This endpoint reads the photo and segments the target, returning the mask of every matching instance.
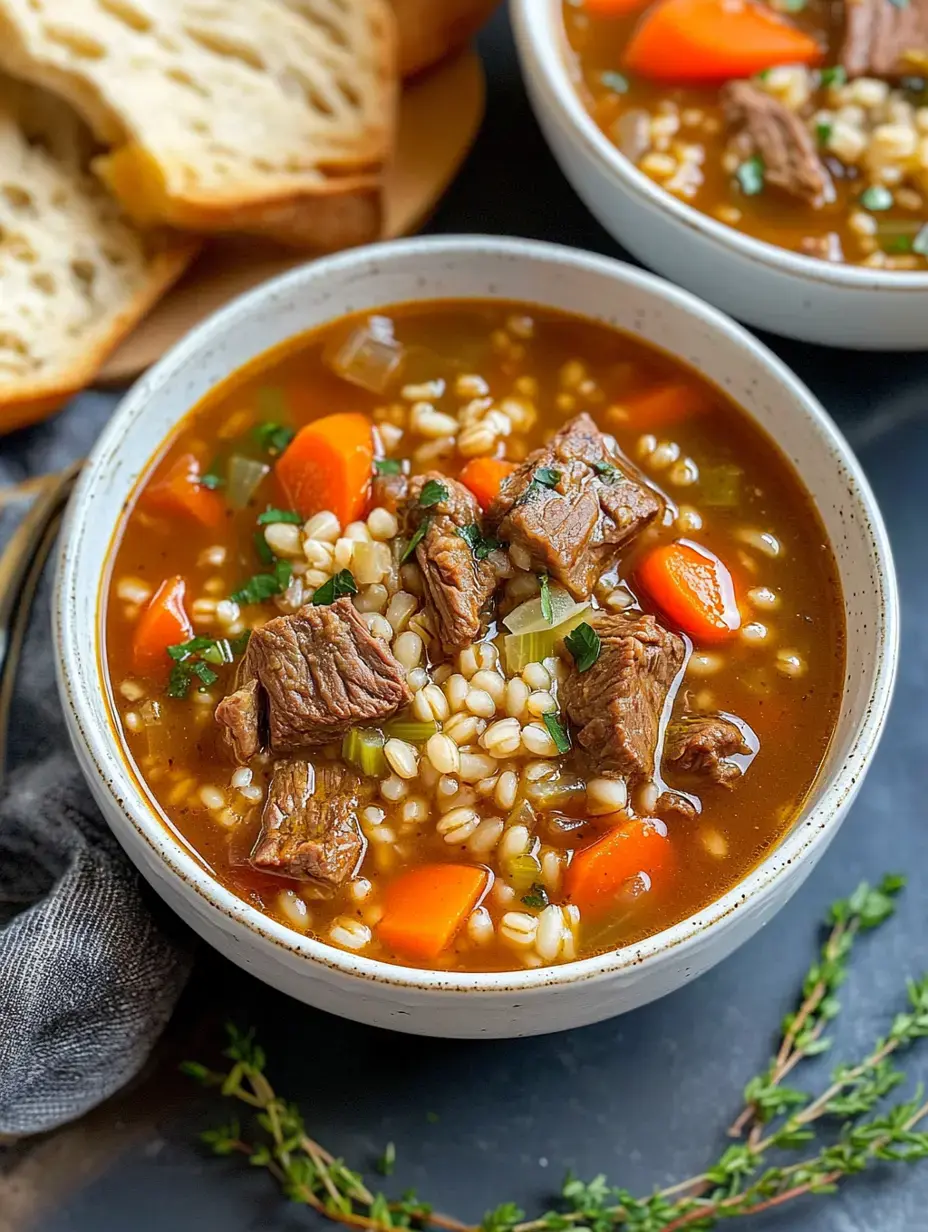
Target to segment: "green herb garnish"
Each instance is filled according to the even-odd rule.
[[[275,554],[267,542],[263,532],[259,530],[255,532],[253,538],[256,554],[261,562],[268,566],[274,564],[277,558]]]
[[[419,497],[419,505],[423,507],[431,507],[448,500],[449,495],[448,488],[443,484],[435,480],[429,480],[424,484]]]
[[[542,715],[543,722],[554,742],[558,753],[563,755],[571,749],[571,743],[568,732],[555,712],[549,712]]]
[[[909,0],[890,0],[891,4],[898,9],[903,9],[908,8]]]
[[[294,524],[302,524],[303,518],[299,513],[275,508],[269,508],[258,516],[257,521],[258,525],[265,525],[281,523]]]
[[[600,78],[601,84],[614,93],[625,94],[629,91],[629,81],[627,77],[621,73],[616,71],[608,70],[601,74]]]
[[[230,598],[241,605],[249,605],[261,603],[285,591],[289,585],[292,575],[292,566],[289,561],[274,558],[273,572],[256,574],[246,581]]]
[[[394,1142],[388,1142],[382,1155],[377,1164],[377,1169],[383,1176],[388,1177],[392,1175],[394,1170],[396,1157],[396,1150]]]
[[[374,459],[374,468],[377,474],[384,475],[402,474],[402,464],[400,460],[388,458]]]
[[[534,474],[532,482],[547,488],[555,488],[561,479],[561,472],[555,469],[548,467],[541,467]]]
[[[431,517],[425,517],[416,529],[407,546],[401,558],[401,563],[405,563],[413,553],[425,535],[431,523]]]
[[[287,1198],[339,1223],[378,1232],[412,1227],[457,1232],[567,1232],[575,1228],[600,1232],[661,1232],[673,1228],[709,1231],[737,1217],[753,1215],[811,1195],[827,1195],[852,1183],[855,1176],[928,1159],[928,1103],[921,1088],[906,1100],[886,1100],[906,1077],[898,1062],[903,1053],[928,1037],[928,974],[909,981],[904,1002],[881,1037],[860,1057],[836,1067],[817,1095],[784,1084],[796,1065],[829,1049],[831,1024],[842,1008],[839,999],[853,950],[864,933],[880,926],[893,914],[903,879],[887,876],[877,888],[862,884],[849,898],[834,903],[825,921],[825,941],[802,982],[798,1005],[783,1020],[773,1060],[745,1086],[744,1107],[728,1132],[741,1141],[729,1141],[713,1165],[699,1175],[641,1197],[598,1176],[588,1183],[568,1174],[555,1209],[528,1218],[512,1201],[499,1204],[476,1226],[436,1211],[410,1191],[397,1200],[369,1189],[362,1177],[322,1147],[296,1105],[275,1092],[266,1074],[266,1056],[251,1034],[227,1026],[226,1064],[218,1071],[198,1062],[185,1062],[182,1071],[205,1087],[240,1104],[253,1121],[233,1120],[201,1135],[210,1151],[266,1170]],[[427,1111],[426,1120],[435,1123],[438,1116]]]
[[[274,421],[267,421],[256,426],[253,430],[254,438],[262,450],[271,455],[276,456],[284,452],[296,434],[295,430],[290,426]]]
[[[889,189],[882,185],[871,185],[860,194],[858,199],[860,206],[871,212],[880,212],[891,209],[894,203],[893,195]]]
[[[475,557],[479,561],[485,560],[491,552],[503,546],[500,541],[491,537],[485,537],[477,524],[471,524],[460,528],[456,531],[457,535],[468,543]]]
[[[565,637],[564,642],[574,661],[579,673],[583,673],[593,666],[600,656],[601,650],[601,640],[598,634],[585,620],[579,624],[569,633]]]
[[[763,190],[765,181],[765,168],[761,156],[754,156],[740,164],[736,170],[735,175],[742,192],[747,196],[759,195]]]
[[[531,908],[542,909],[549,905],[549,897],[543,884],[537,882],[532,884],[528,893],[521,898],[521,902],[525,905]]]
[[[314,591],[312,598],[312,604],[317,606],[331,604],[341,597],[357,594],[357,584],[351,572],[347,569],[343,569],[329,579]]]
[[[550,589],[550,579],[547,573],[542,573],[539,577],[541,611],[544,619],[549,625],[553,625],[554,621],[554,615]]]
[[[827,146],[832,134],[833,128],[831,124],[822,122],[816,125],[816,137],[819,145],[823,146]]]
[[[592,463],[592,468],[600,477],[611,480],[621,476],[620,470],[614,464],[604,461],[597,461]]]
[[[200,485],[211,490],[215,490],[225,485],[225,481],[219,470],[219,460],[215,458],[206,471],[200,475],[198,481]]]
[[[214,639],[198,636],[183,643],[167,646],[167,654],[173,661],[167,691],[168,697],[185,699],[195,678],[200,682],[199,691],[203,691],[217,680],[219,675],[212,668],[228,664],[244,651],[250,635],[249,630],[240,637],[233,639]]]
[[[823,87],[837,87],[846,83],[847,79],[847,74],[845,68],[841,65],[837,65],[823,68],[820,73],[820,82]]]

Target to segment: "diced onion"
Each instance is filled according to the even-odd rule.
[[[548,631],[566,621],[579,612],[587,609],[589,604],[576,602],[565,589],[556,583],[551,583],[548,588],[550,596],[552,617],[550,621],[545,618],[540,595],[524,602],[507,615],[502,621],[511,634],[524,634]]]
[[[507,670],[511,674],[520,672],[531,663],[537,663],[554,654],[558,643],[562,639],[586,618],[590,607],[585,604],[578,604],[574,606],[574,614],[561,623],[537,632],[513,633],[506,636],[504,640],[504,651]]]
[[[526,785],[525,793],[530,802],[542,810],[563,809],[586,794],[586,785],[581,778],[568,775],[558,775],[552,778],[539,780]]]
[[[702,470],[700,489],[700,502],[707,506],[722,508],[734,508],[740,503],[743,472],[740,467],[732,464],[723,464]]]
[[[232,508],[239,510],[246,508],[270,469],[268,464],[240,455],[233,455],[228,462],[227,499]]]
[[[388,319],[373,317],[352,332],[326,359],[331,369],[343,379],[373,393],[380,395],[386,392],[392,381],[398,377],[403,360],[403,347],[392,335],[392,328]]]

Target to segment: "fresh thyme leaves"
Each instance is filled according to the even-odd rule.
[[[250,631],[235,639],[213,639],[200,636],[167,647],[167,653],[173,662],[166,694],[173,698],[186,698],[195,679],[199,681],[199,691],[203,691],[217,681],[218,675],[212,668],[233,662],[234,658],[243,652],[247,644]]]
[[[549,905],[549,898],[546,889],[543,884],[537,882],[532,884],[529,891],[521,898],[521,902],[528,907],[538,909],[543,909]]]
[[[556,713],[547,711],[542,717],[544,724],[554,743],[559,754],[565,754],[570,750],[571,746],[569,734]]]
[[[330,578],[314,591],[312,598],[312,605],[329,605],[344,596],[357,594],[357,584],[350,570],[344,569]]]
[[[294,511],[283,510],[276,508],[269,508],[258,516],[257,523],[262,526],[278,523],[285,523],[298,525],[303,523],[303,519],[300,514]]]
[[[553,625],[554,621],[554,615],[550,587],[550,579],[547,573],[539,574],[540,598],[540,602],[542,615],[547,624]]]
[[[827,1087],[815,1097],[796,1091],[787,1094],[780,1081],[798,1061],[827,1048],[822,1029],[840,1010],[834,993],[844,981],[855,937],[890,918],[902,879],[888,876],[875,889],[865,885],[832,907],[826,922],[829,931],[819,956],[804,979],[800,1004],[783,1022],[780,1047],[770,1069],[746,1086],[746,1109],[736,1124],[741,1131],[752,1125],[748,1140],[730,1144],[706,1172],[641,1198],[599,1176],[587,1182],[568,1175],[557,1208],[531,1220],[511,1201],[495,1207],[476,1227],[431,1209],[410,1192],[397,1201],[369,1189],[362,1178],[310,1137],[299,1109],[276,1094],[265,1073],[266,1057],[250,1035],[228,1027],[227,1067],[220,1073],[193,1061],[181,1067],[191,1078],[248,1107],[255,1115],[254,1135],[234,1120],[201,1136],[215,1155],[238,1155],[267,1170],[290,1200],[306,1204],[334,1221],[370,1232],[390,1232],[397,1228],[439,1228],[449,1232],[673,1232],[707,1232],[726,1219],[759,1213],[805,1195],[830,1193],[854,1175],[882,1162],[911,1163],[928,1158],[928,1105],[922,1092],[880,1110],[877,1106],[905,1080],[891,1058],[928,1035],[928,975],[908,983],[908,1003],[861,1061],[837,1066]],[[396,1151],[389,1144],[380,1163],[383,1173],[392,1171]],[[817,1142],[818,1127],[829,1122],[839,1130]],[[543,904],[528,901],[541,887],[533,886],[522,902],[533,908]]]
[[[242,605],[257,604],[285,591],[290,583],[292,572],[292,566],[289,561],[275,558],[273,562],[273,572],[254,575],[229,597],[234,601]]]
[[[579,673],[583,673],[593,666],[600,656],[601,650],[601,639],[594,629],[586,622],[582,622],[566,635],[564,641],[567,648],[573,658]]]
[[[295,430],[290,426],[274,421],[267,421],[256,426],[253,430],[254,439],[265,452],[273,456],[283,453],[295,436]]]
[[[447,487],[438,481],[434,480],[429,480],[423,486],[419,499],[419,505],[423,507],[432,507],[448,499],[449,493]]]
[[[476,523],[458,528],[457,535],[468,543],[476,560],[481,561],[487,558],[491,552],[502,546],[499,540],[491,537],[485,537]]]
[[[402,465],[400,461],[396,459],[386,458],[381,459],[375,459],[374,466],[376,473],[380,475],[393,475],[402,473]]]
[[[415,531],[408,544],[401,558],[401,563],[404,563],[413,553],[418,545],[424,537],[428,529],[431,522],[431,516],[426,516],[421,522]]]

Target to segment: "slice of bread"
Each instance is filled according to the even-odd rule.
[[[117,204],[88,168],[93,143],[89,133],[66,104],[44,92],[0,76],[0,430],[6,431],[40,417],[91,382],[110,353],[189,264],[198,246],[190,240],[147,241],[123,219]]]
[[[424,70],[458,50],[480,29],[500,0],[391,0],[398,23],[398,59],[401,76],[408,77]]]
[[[95,167],[135,222],[203,232],[254,231],[304,243],[314,227],[348,233],[352,241],[369,238],[379,230],[380,172],[392,149],[396,99],[394,15],[383,0],[0,0],[0,64],[10,73],[51,90],[71,104],[110,150]],[[340,197],[354,201],[347,225]]]

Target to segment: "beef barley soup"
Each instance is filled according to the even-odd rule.
[[[736,405],[675,360],[605,326],[526,305],[470,301],[404,305],[334,323],[271,352],[218,387],[181,422],[136,492],[117,535],[106,609],[107,664],[114,708],[127,751],[169,826],[231,892],[295,930],[365,956],[422,967],[483,971],[560,963],[628,944],[677,922],[732,888],[798,817],[820,767],[836,720],[844,669],[844,610],[834,561],[815,507],[781,452]]]

